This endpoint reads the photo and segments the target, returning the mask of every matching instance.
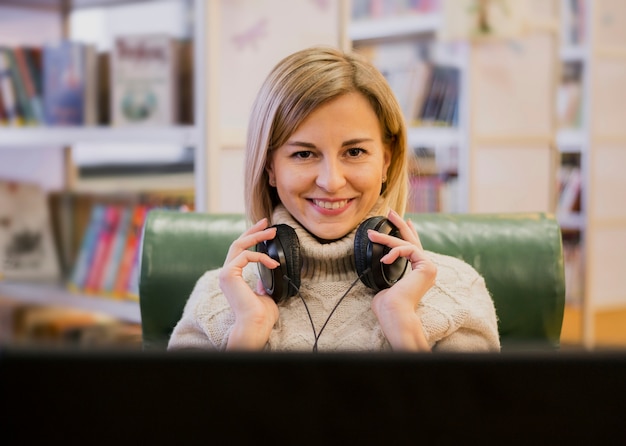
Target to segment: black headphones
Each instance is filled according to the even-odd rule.
[[[354,241],[354,254],[356,270],[363,284],[377,292],[390,287],[403,276],[408,262],[406,258],[400,257],[391,264],[384,264],[379,260],[391,250],[387,246],[371,242],[367,235],[368,228],[399,238],[399,230],[386,217],[376,216],[366,219],[357,229]],[[297,294],[300,284],[301,259],[298,238],[294,229],[286,224],[280,224],[272,226],[278,228],[274,239],[258,243],[255,250],[266,254],[281,264],[276,269],[270,269],[258,262],[261,281],[267,293],[278,303]]]

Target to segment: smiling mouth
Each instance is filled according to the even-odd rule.
[[[346,206],[348,204],[350,200],[344,199],[346,200],[332,201],[328,201],[313,199],[313,203],[317,206],[326,209],[330,210],[334,210],[339,209]]]

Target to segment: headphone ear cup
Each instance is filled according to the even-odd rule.
[[[354,245],[355,265],[359,276],[363,284],[377,292],[390,287],[400,279],[404,274],[408,261],[406,258],[400,257],[391,264],[385,264],[381,262],[381,258],[389,252],[390,248],[384,245],[371,242],[367,235],[367,231],[370,229],[396,237],[400,237],[398,228],[390,222],[387,218],[380,216],[376,216],[366,219],[358,228],[355,235]]]
[[[369,244],[371,243],[367,234],[368,229],[374,229],[376,222],[374,219],[378,219],[378,217],[373,217],[364,221],[358,228],[355,235],[354,244],[354,257],[357,274],[361,279],[362,283],[369,288],[375,288],[372,278],[371,270],[367,271],[371,264],[371,257],[367,254]]]
[[[266,292],[278,303],[297,294],[300,284],[301,261],[298,237],[294,229],[286,224],[273,225],[277,230],[276,235],[274,239],[265,241],[257,244],[256,250],[266,254],[281,264],[276,269],[269,269],[262,264],[258,263],[259,272],[262,283]]]

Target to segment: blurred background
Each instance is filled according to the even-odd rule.
[[[161,207],[183,211],[243,212],[243,150],[249,110],[258,87],[274,64],[291,52],[318,43],[362,52],[385,74],[405,113],[412,158],[410,212],[548,212],[556,215],[562,227],[566,281],[566,309],[562,337],[563,347],[595,349],[626,347],[626,289],[617,281],[626,268],[626,115],[620,108],[626,101],[626,3],[618,0],[195,0],[0,0],[0,343],[141,346],[138,281],[142,220],[150,209]]]

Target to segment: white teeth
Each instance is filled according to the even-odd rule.
[[[331,210],[338,209],[345,206],[347,204],[348,200],[346,200],[330,202],[318,200],[314,200],[315,204],[320,207]]]

